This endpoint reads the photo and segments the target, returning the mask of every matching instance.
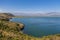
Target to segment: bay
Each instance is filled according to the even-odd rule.
[[[60,17],[38,17],[34,18],[36,17],[33,17],[29,18],[15,18],[11,19],[11,21],[16,22],[23,23],[25,26],[23,32],[24,33],[32,36],[39,37],[50,35],[56,34],[60,34]]]

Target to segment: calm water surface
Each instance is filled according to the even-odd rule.
[[[21,22],[26,25],[25,26],[25,27],[23,31],[25,34],[31,35],[37,37],[46,36],[46,35],[59,34],[60,32],[60,17],[38,17],[36,18],[16,18],[10,19],[14,22]]]

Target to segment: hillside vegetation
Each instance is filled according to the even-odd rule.
[[[20,23],[17,23],[9,21],[1,20],[0,18],[0,40],[60,40],[60,34],[52,35],[44,36],[40,38],[34,37],[23,33],[22,31],[24,27],[24,24]]]

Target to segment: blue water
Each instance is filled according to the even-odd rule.
[[[23,33],[33,36],[38,37],[49,35],[58,34],[60,33],[60,17],[38,17],[34,18],[16,18],[10,19],[14,22],[20,22],[24,24],[25,24],[25,29],[24,27]]]

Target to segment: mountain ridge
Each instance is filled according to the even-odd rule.
[[[60,16],[60,12],[50,12],[48,13],[14,13],[15,16]]]

